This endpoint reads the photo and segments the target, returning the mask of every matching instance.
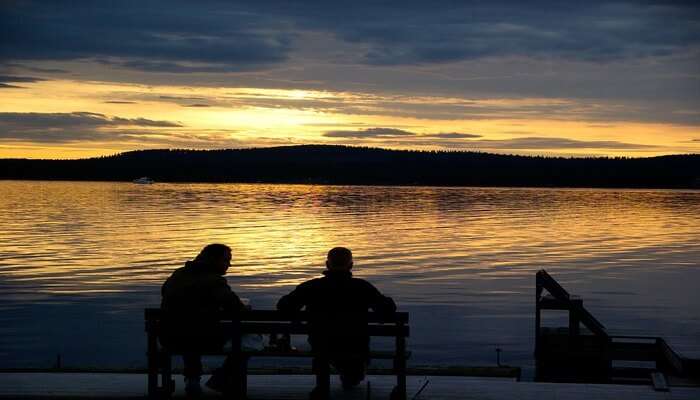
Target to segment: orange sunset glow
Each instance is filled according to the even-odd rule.
[[[75,115],[89,110],[101,119],[119,118],[134,120],[167,121],[171,126],[139,126],[129,122],[96,128],[90,139],[62,140],[52,143],[36,143],[24,141],[19,137],[3,143],[0,152],[1,157],[68,158],[99,156],[135,149],[156,148],[201,148],[260,147],[275,145],[317,143],[339,143],[403,149],[470,149],[500,153],[638,156],[695,152],[700,150],[700,142],[693,142],[697,129],[691,126],[660,122],[617,121],[602,123],[595,121],[596,105],[564,99],[467,99],[425,96],[383,95],[365,93],[247,88],[197,88],[162,85],[157,87],[129,84],[59,80],[33,83],[22,90],[7,91],[0,109],[4,113],[41,113],[57,115]],[[388,127],[414,135],[382,135],[352,138],[328,137],[328,131],[364,131],[370,127]],[[563,131],[568,140],[591,143],[575,148],[559,147],[543,142],[541,147],[536,143],[520,149],[517,144],[518,138],[531,137],[557,139]],[[444,117],[423,116],[421,106],[440,109],[440,104],[449,110]],[[548,105],[567,108],[561,115],[547,115],[543,112],[528,112],[529,107],[547,109]],[[440,140],[435,140],[438,135],[452,132],[479,132],[478,136],[463,138],[446,135]],[[461,107],[476,108],[472,119],[455,119]],[[416,110],[415,115],[401,110],[402,103]],[[579,119],[578,112],[583,112],[585,119]],[[108,101],[117,98],[120,102]]]
[[[309,6],[299,5],[300,10],[268,9],[245,3],[234,5],[183,6],[159,19],[161,26],[148,26],[141,17],[155,11],[135,4],[120,10],[94,4],[76,13],[66,8],[17,3],[2,5],[9,32],[0,61],[0,158],[84,158],[140,149],[176,148],[203,149],[263,147],[297,144],[338,144],[396,149],[469,150],[510,154],[637,157],[700,152],[699,74],[700,46],[692,33],[693,13],[683,13],[682,6],[655,7],[640,5],[561,11],[563,21],[576,13],[578,23],[551,24],[552,19],[528,14],[515,5],[498,11],[498,18],[486,17],[496,10],[486,5],[450,5],[428,11],[418,5],[399,10],[399,16],[379,32],[375,28],[388,8],[370,3],[360,6],[356,14],[327,5],[314,9],[310,16],[300,17]],[[659,23],[674,30],[644,42],[639,32],[654,32]],[[25,32],[31,24],[17,25],[13,15],[40,20],[30,34]],[[233,29],[239,13],[246,16],[239,30]],[[111,21],[98,28],[93,22],[102,18]],[[410,20],[425,27],[414,33]],[[215,16],[217,12],[230,12],[227,18]],[[336,24],[321,24],[323,18]],[[589,27],[598,29],[594,38]],[[266,18],[272,12],[276,22]],[[199,15],[194,23],[187,18]]]

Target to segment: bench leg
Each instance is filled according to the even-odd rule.
[[[233,351],[226,358],[221,368],[217,369],[214,374],[222,375],[225,380],[229,381],[232,386],[230,390],[234,393],[230,393],[237,399],[245,399],[247,395],[247,387],[248,357],[239,352]]]
[[[404,337],[398,336],[396,342],[396,356],[394,360],[394,368],[397,379],[397,384],[391,394],[391,400],[405,400],[407,397],[406,390],[406,343]]]
[[[397,383],[395,387],[392,391],[390,397],[391,400],[406,400],[407,396],[406,379],[405,360],[395,360],[395,366],[394,364],[395,371],[397,378]]]
[[[170,398],[174,390],[174,382],[172,378],[172,358],[170,354],[163,354],[163,359],[162,363],[163,367],[162,374],[162,384],[161,388],[162,392],[162,398]]]
[[[330,367],[328,358],[321,356],[315,356],[312,361],[312,369],[316,377],[316,386],[313,390],[311,400],[330,399]]]
[[[238,373],[238,379],[237,379],[239,387],[238,386],[239,399],[247,399],[247,385],[248,363],[248,357],[241,356],[239,360]]]
[[[157,337],[153,329],[151,329],[147,324],[147,352],[148,374],[148,383],[147,390],[149,399],[156,399],[158,396],[158,372],[159,366]]]
[[[148,357],[148,399],[156,399],[158,396],[158,364],[157,355],[149,354]]]

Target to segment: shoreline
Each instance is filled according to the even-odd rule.
[[[666,191],[686,191],[693,192],[700,191],[700,186],[586,186],[544,185],[540,186],[528,184],[520,185],[454,185],[426,184],[418,183],[414,184],[370,183],[333,183],[298,181],[178,181],[158,180],[151,184],[137,186],[147,186],[161,184],[184,185],[213,185],[220,184],[243,185],[278,185],[301,186],[355,187],[388,188],[429,188],[452,189],[513,189],[564,190],[625,190],[633,191],[637,190]],[[0,177],[0,182],[37,182],[90,183],[120,183],[137,185],[130,180],[118,179],[109,180],[83,179],[17,178],[10,178]]]

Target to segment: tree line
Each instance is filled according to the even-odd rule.
[[[130,181],[144,175],[160,182],[244,182],[335,184],[471,186],[606,187],[690,188],[700,188],[700,155],[675,155],[644,158],[606,157],[576,158],[506,155],[464,151],[430,151],[396,150],[328,145],[305,145],[265,148],[214,150],[150,150],[132,151],[110,156],[73,160],[0,159],[0,179]]]

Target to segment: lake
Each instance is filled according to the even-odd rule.
[[[585,306],[615,333],[665,336],[680,352],[697,352],[700,345],[700,191],[658,190],[396,187],[240,184],[168,184],[140,185],[129,183],[83,182],[0,181],[0,368],[51,366],[59,353],[65,365],[80,367],[144,367],[143,307],[159,306],[161,282],[208,243],[221,242],[233,247],[234,260],[227,279],[239,296],[250,298],[254,308],[270,308],[295,285],[322,273],[326,252],[335,245],[352,248],[355,258],[354,276],[365,278],[396,300],[401,310],[410,312],[412,365],[494,365],[496,347],[503,349],[502,362],[525,367],[533,365],[535,271],[544,268],[570,292],[583,297]]]

